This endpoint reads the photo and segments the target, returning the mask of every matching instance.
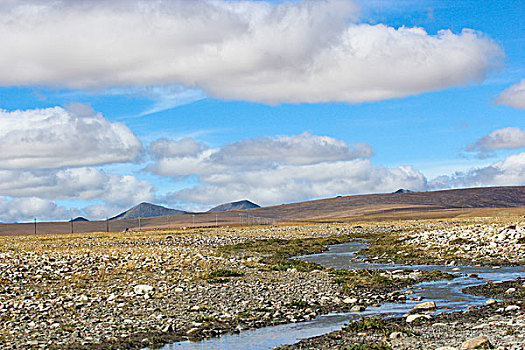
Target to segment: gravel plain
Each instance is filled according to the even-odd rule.
[[[349,233],[377,237],[395,235],[404,246],[404,251],[417,248],[428,251],[429,257],[441,250],[462,248],[463,253],[486,264],[492,261],[523,261],[523,223],[486,223],[482,220],[477,223],[465,222],[459,223],[419,221],[376,225],[329,224],[174,231],[161,231],[0,237],[0,349],[137,349],[185,339],[198,339],[270,325],[308,320],[322,313],[362,309],[370,305],[404,298],[395,290],[425,278],[409,279],[410,271],[395,278],[396,283],[376,288],[347,288],[334,281],[333,271],[324,270],[300,271],[294,268],[271,270],[261,254],[224,254],[219,247],[263,239],[290,239],[341,236]],[[394,348],[435,348],[442,343],[453,344],[431,340],[452,334],[449,328],[432,327],[427,329],[421,328],[421,334],[437,334],[435,338],[401,336],[387,341]],[[523,308],[490,314],[498,319],[480,318],[472,327],[489,322],[513,324],[512,336],[523,339]],[[443,232],[450,233],[449,245],[442,245]],[[401,262],[404,254],[382,257]],[[470,249],[466,249],[463,241],[450,237],[472,240]],[[479,331],[494,336],[498,332],[480,327]],[[480,237],[468,238],[476,232],[483,237],[482,230],[488,238],[484,242]],[[499,240],[500,230],[507,230],[507,240]],[[351,343],[342,340],[333,347],[338,349]],[[459,318],[454,327],[461,328],[467,324]],[[464,341],[467,336],[458,334],[457,341]],[[412,343],[415,338],[424,343]],[[477,242],[483,242],[478,250]]]

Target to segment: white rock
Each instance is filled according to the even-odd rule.
[[[424,302],[416,305],[415,304],[414,309],[425,310],[429,310],[437,308],[436,303],[433,301],[427,301],[429,302]]]
[[[401,338],[403,335],[403,333],[399,332],[392,332],[389,336],[390,339],[394,339]]]
[[[491,326],[490,325],[485,323],[477,325],[473,327],[471,328],[475,330],[486,328]]]
[[[406,318],[406,322],[409,323],[413,322],[422,318],[427,319],[431,319],[431,317],[430,315],[412,314],[414,315],[410,315]]]
[[[432,324],[432,328],[445,327],[448,325],[444,323],[437,322],[437,323]]]
[[[358,302],[358,299],[356,298],[352,298],[346,297],[348,298],[343,299],[343,303],[348,304],[354,304]]]
[[[505,310],[506,311],[510,311],[519,310],[520,308],[520,306],[516,305],[510,305],[506,307]]]
[[[134,287],[134,293],[138,295],[149,294],[153,294],[155,290],[155,288],[151,286],[147,285],[138,285]]]

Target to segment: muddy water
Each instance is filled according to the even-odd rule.
[[[358,251],[366,247],[364,242],[350,242],[333,246],[326,252],[319,254],[297,257],[297,259],[318,263],[326,267],[332,267],[338,269],[373,269],[394,270],[407,269],[425,271],[437,270],[459,274],[453,281],[436,281],[419,283],[409,288],[414,291],[413,298],[421,296],[424,301],[435,301],[438,307],[437,312],[445,312],[463,310],[472,305],[484,304],[487,298],[465,294],[461,292],[462,288],[483,284],[489,282],[510,280],[519,277],[525,277],[525,266],[517,267],[503,267],[499,268],[466,266],[420,265],[385,264],[366,263],[357,255]],[[320,335],[340,329],[352,319],[364,316],[375,316],[392,317],[404,315],[413,309],[417,301],[406,300],[406,303],[386,303],[377,308],[369,307],[363,312],[323,315],[311,321],[267,327],[243,332],[233,335],[227,335],[198,342],[181,342],[165,345],[162,350],[215,349],[221,350],[240,349],[248,350],[271,349],[280,345],[294,343],[302,339]],[[478,277],[470,276],[475,273]]]

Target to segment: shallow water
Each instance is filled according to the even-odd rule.
[[[409,265],[368,263],[362,262],[356,253],[367,246],[364,242],[356,241],[332,246],[327,252],[299,257],[297,259],[318,263],[326,267],[332,267],[338,269],[375,269],[392,270],[407,269],[425,271],[438,270],[451,273],[458,273],[462,275],[452,280],[423,282],[406,289],[414,290],[413,298],[421,296],[424,301],[435,301],[438,307],[437,312],[447,312],[467,309],[468,306],[484,304],[487,298],[462,293],[461,289],[490,282],[510,280],[519,277],[525,277],[525,266],[515,267],[503,267],[496,269],[489,267],[429,265]],[[377,316],[392,317],[401,316],[412,310],[420,301],[407,300],[406,303],[385,303],[379,307],[369,307],[363,312],[322,315],[311,321],[265,327],[260,329],[245,331],[238,334],[209,339],[198,342],[181,342],[165,345],[162,350],[212,349],[223,350],[237,349],[252,350],[272,349],[280,345],[294,343],[302,339],[321,335],[340,329],[351,320],[363,316]],[[477,273],[478,278],[469,276]]]

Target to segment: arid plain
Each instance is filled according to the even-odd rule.
[[[111,349],[157,347],[169,342],[201,339],[273,325],[306,321],[330,312],[359,312],[386,302],[404,302],[411,298],[411,285],[426,280],[457,278],[448,273],[415,271],[348,270],[343,272],[290,257],[324,251],[329,245],[365,238],[370,245],[361,252],[364,261],[390,263],[499,266],[525,265],[525,208],[494,208],[490,209],[456,209],[454,218],[436,218],[437,212],[419,213],[419,219],[379,219],[371,217],[351,222],[314,223],[197,228],[63,234],[11,235],[0,237],[0,307],[1,311],[0,346],[4,349]],[[353,322],[341,331],[281,347],[303,349],[453,349],[468,348],[468,342],[475,338],[500,349],[522,349],[525,341],[525,321],[524,310],[525,280],[519,279],[495,285],[485,285],[470,292],[499,300],[486,306],[440,315],[420,313],[419,317],[386,319],[369,318]]]

